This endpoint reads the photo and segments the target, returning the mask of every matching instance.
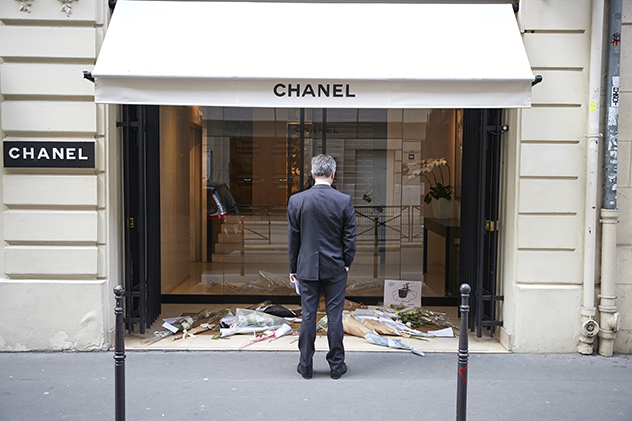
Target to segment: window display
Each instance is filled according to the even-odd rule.
[[[422,296],[444,296],[446,292],[444,283],[445,263],[441,236],[432,239],[432,249],[424,250],[424,218],[445,218],[423,200],[438,183],[451,188],[451,208],[447,217],[458,218],[460,208],[455,192],[459,191],[457,151],[460,110],[238,108],[217,107],[165,107],[161,108],[161,204],[162,294],[186,294],[296,296],[288,275],[287,230],[287,204],[290,196],[313,185],[310,169],[311,157],[320,153],[332,154],[338,165],[333,187],[353,197],[358,230],[356,259],[349,273],[347,297],[383,297],[385,280],[423,282]],[[441,163],[431,168],[424,164],[431,161]],[[434,232],[426,230],[427,235],[436,236]],[[450,180],[445,180],[448,168]]]

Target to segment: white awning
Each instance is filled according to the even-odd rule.
[[[96,99],[97,103],[271,107],[339,108],[513,108],[530,106],[533,77],[511,4],[268,3],[153,1],[119,1],[118,1],[95,67]]]

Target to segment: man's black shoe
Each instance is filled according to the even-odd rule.
[[[331,378],[334,379],[340,379],[346,372],[347,374],[347,367],[345,363],[343,363],[343,366],[338,370],[331,370]]]
[[[306,368],[305,370],[300,364],[297,367],[297,372],[305,379],[310,379],[312,378],[312,374],[311,372],[307,372]]]

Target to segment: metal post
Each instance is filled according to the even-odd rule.
[[[117,285],[114,289],[114,293],[116,297],[115,318],[115,353],[114,357],[115,363],[115,421],[125,421],[125,358],[124,329],[124,314],[123,303],[124,289],[121,285]]]
[[[607,103],[606,131],[604,153],[604,172],[603,189],[604,193],[603,202],[603,209],[616,209],[617,191],[617,170],[618,148],[618,124],[620,93],[620,71],[621,37],[622,0],[610,0],[609,33],[610,36],[608,48],[607,87],[606,97]]]
[[[622,0],[609,0],[609,31],[610,35],[608,51],[607,92],[607,128],[604,149],[604,164],[603,206],[601,210],[602,235],[601,242],[602,249],[601,256],[601,284],[599,310],[600,315],[599,328],[599,354],[609,357],[613,355],[616,335],[620,328],[620,322],[621,318],[616,305],[617,257],[617,226],[619,214],[617,207],[618,118],[619,114],[620,87],[619,78],[621,48]]]
[[[307,180],[305,175],[309,176],[310,175],[305,173],[305,118],[305,109],[301,107],[300,112],[300,147],[299,160],[300,176],[299,191],[303,191]]]
[[[374,224],[374,258],[373,277],[376,278],[378,277],[379,259],[378,261],[379,245],[378,241],[379,233],[378,227],[379,225],[379,217],[376,216],[373,220]]]
[[[245,276],[245,225],[243,220],[240,215],[238,224],[240,231],[240,259],[241,263],[240,270],[240,276]],[[227,241],[225,237],[224,242]]]
[[[322,154],[326,154],[327,140],[327,109],[323,107],[322,112]]]
[[[457,421],[466,421],[467,381],[468,373],[468,360],[469,356],[468,345],[468,326],[469,300],[469,296],[471,289],[469,285],[464,283],[460,287],[461,298],[460,313],[461,322],[460,327],[458,362],[457,389],[457,402],[456,417]]]

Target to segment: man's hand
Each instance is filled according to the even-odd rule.
[[[349,267],[345,267],[345,269],[348,273],[349,270]]]
[[[296,291],[298,295],[301,295],[300,289],[301,289],[299,281],[296,275],[297,274],[291,273],[289,274],[291,283],[294,284],[295,288]]]

